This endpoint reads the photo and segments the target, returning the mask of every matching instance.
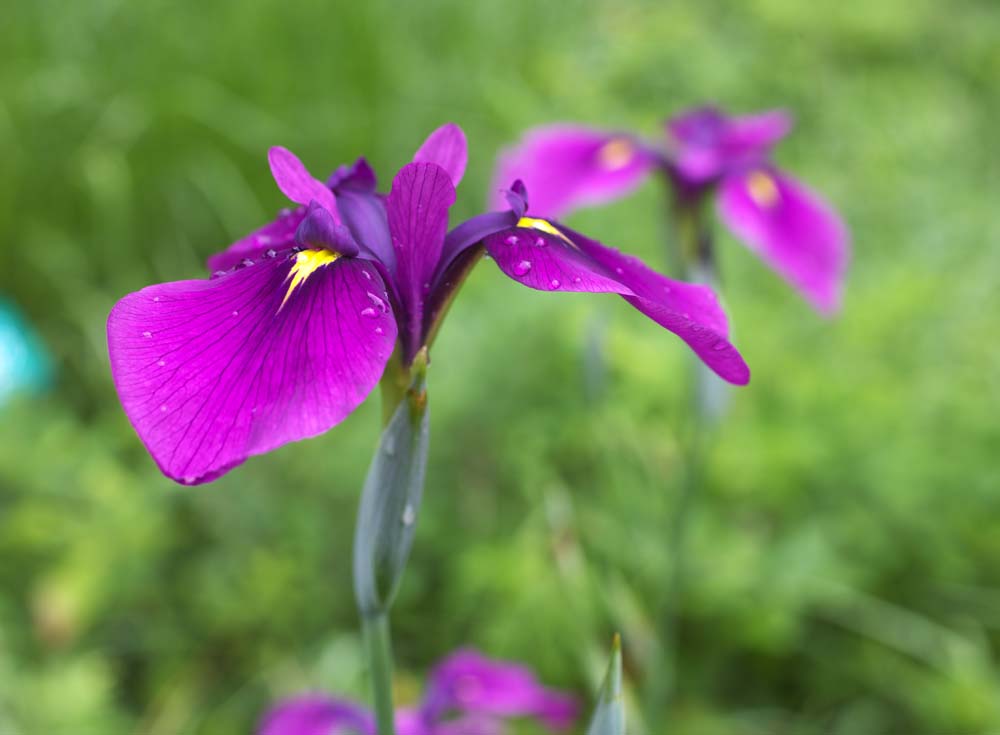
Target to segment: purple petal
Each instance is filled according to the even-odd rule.
[[[295,235],[298,227],[305,216],[306,210],[303,206],[294,210],[284,210],[277,219],[231,245],[224,251],[211,256],[207,262],[208,270],[213,273],[229,270],[243,263],[247,259],[255,261],[295,246]]]
[[[539,127],[529,132],[519,144],[501,153],[493,181],[494,194],[491,206],[495,209],[505,209],[505,188],[516,179],[522,179],[531,197],[531,211],[539,216],[557,218],[577,207],[602,203],[625,195],[638,186],[656,163],[656,156],[645,148],[632,135],[565,125]]]
[[[290,200],[302,205],[308,205],[313,199],[327,209],[339,223],[339,217],[332,191],[324,184],[314,178],[295,155],[283,147],[273,147],[269,150],[268,157],[273,177],[279,188]]]
[[[636,258],[624,255],[565,227],[556,227],[547,221],[527,218],[520,222],[529,226],[499,233],[485,239],[487,250],[504,273],[521,283],[537,290],[554,291],[617,293],[641,312],[685,341],[705,363],[727,381],[744,385],[749,379],[749,370],[737,350],[729,343],[726,318],[713,291],[709,287],[674,281],[653,271]]]
[[[449,207],[455,202],[455,189],[448,173],[438,165],[429,163],[410,163],[402,168],[395,177],[387,202],[388,220],[397,262],[396,271],[396,284],[405,314],[404,345],[404,359],[409,360],[420,347],[424,300],[428,294],[440,259],[447,229]]]
[[[353,164],[340,166],[328,179],[327,187],[336,192],[337,189],[347,189],[365,192],[374,192],[377,186],[376,174],[365,157],[359,157]]]
[[[453,123],[449,123],[440,127],[430,134],[414,155],[413,162],[434,163],[444,169],[451,178],[453,185],[457,188],[465,172],[467,161],[467,143],[465,134],[459,126]]]
[[[210,481],[254,455],[264,453],[283,444],[322,433],[346,417],[365,398],[379,380],[396,340],[396,322],[386,302],[383,281],[372,263],[344,258],[323,261],[322,250],[304,252],[261,262],[212,280],[182,281],[151,286],[125,297],[113,308],[108,321],[108,339],[113,377],[126,413],[149,452],[166,475],[187,485]]]
[[[284,701],[269,711],[262,719],[257,731],[258,735],[376,735],[376,726],[373,716],[367,710],[352,703],[318,695],[305,695]]]
[[[849,236],[846,226],[830,205],[802,184],[772,168],[751,170],[726,178],[721,188],[719,203],[720,216],[729,228],[778,273],[797,289],[820,313],[831,314],[840,308],[844,276],[849,258]]]
[[[295,239],[300,246],[320,249],[325,248],[345,256],[356,256],[359,252],[359,248],[350,231],[347,227],[337,222],[327,209],[314,200],[310,204],[306,215],[296,232]]]
[[[554,728],[566,728],[572,725],[577,715],[577,704],[571,696],[543,687],[530,670],[520,665],[489,659],[472,650],[462,650],[453,654],[437,666],[432,674],[423,710],[433,719],[439,721],[449,712],[458,712],[467,715],[490,715],[502,717],[533,717]]]
[[[396,268],[396,255],[392,245],[386,208],[385,197],[373,191],[369,192],[348,188],[338,188],[336,194],[338,208],[345,224],[351,232],[354,240],[376,256],[390,273],[394,273]]]
[[[667,128],[673,147],[672,166],[683,182],[695,186],[710,182],[732,170],[765,159],[773,145],[788,133],[791,127],[791,118],[783,111],[773,111],[747,116],[729,117],[711,106],[686,112],[668,121]]]

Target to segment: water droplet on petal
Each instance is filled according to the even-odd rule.
[[[515,265],[514,270],[515,275],[520,276],[524,276],[530,271],[532,267],[532,262],[525,260],[523,260]]]
[[[379,309],[383,314],[387,312],[388,308],[385,301],[372,292],[367,292],[367,296],[373,305]]]
[[[239,314],[240,313],[236,310],[234,310],[233,309],[232,314],[233,317],[237,317]]]
[[[372,276],[370,272],[366,270],[362,271],[364,277],[368,280],[372,280]]]
[[[516,235],[512,235],[507,237],[504,241],[507,245],[511,245],[511,246],[519,244],[519,239]]]
[[[160,359],[157,363],[158,366],[162,367],[166,365],[166,364],[165,360]]]
[[[272,236],[266,235],[258,235],[258,243],[261,245],[266,245],[270,244],[273,240]]]
[[[165,404],[164,404],[160,406],[160,411],[163,412],[167,412],[168,408]]]
[[[361,315],[371,318],[374,318],[378,315],[375,309],[371,307],[367,307],[361,311]]]
[[[624,271],[621,267],[616,267],[615,270],[616,274],[621,275],[623,275]]]
[[[572,280],[574,280],[574,283],[578,284],[582,282],[582,278],[580,277],[576,277]]]
[[[535,240],[535,246],[540,247],[546,247],[548,243],[545,239],[541,237],[537,237]]]
[[[161,297],[157,296],[153,298],[154,303],[155,302],[159,302]]]
[[[552,279],[549,284],[552,289],[557,289],[560,287],[561,283],[558,279]]]
[[[273,258],[276,256],[277,252],[273,249],[268,249],[265,254],[269,258]]]
[[[411,526],[415,522],[416,516],[416,512],[411,503],[407,503],[404,509],[403,514],[401,519],[404,526]]]
[[[384,331],[382,327],[376,327],[374,331],[375,331],[376,334],[381,335],[385,332]]]
[[[248,267],[254,265],[254,261],[251,259],[247,258],[242,261],[242,265],[246,267]]]
[[[153,334],[149,331],[144,331],[143,333],[142,331],[142,336],[148,339],[152,338]]]

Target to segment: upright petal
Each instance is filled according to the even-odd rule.
[[[578,710],[576,701],[570,696],[543,686],[529,669],[521,665],[489,659],[472,650],[461,650],[451,655],[436,667],[432,674],[423,709],[432,719],[442,719],[447,713],[461,713],[466,715],[483,714],[505,717],[533,717],[554,728],[567,728],[573,724]]]
[[[653,271],[636,258],[607,247],[563,226],[557,226],[546,220],[523,218],[518,227],[486,238],[486,249],[506,275],[531,288],[546,291],[592,292],[617,293],[644,314],[685,341],[702,361],[728,382],[744,385],[749,379],[749,370],[739,353],[728,340],[727,320],[711,288],[672,280]]]
[[[457,188],[463,177],[467,163],[467,143],[465,134],[459,126],[453,123],[449,123],[440,127],[430,134],[414,155],[413,162],[433,163],[438,165],[448,173],[454,186]]]
[[[787,134],[791,127],[791,119],[785,111],[776,110],[753,115],[729,117],[714,107],[704,107],[688,111],[669,120],[666,127],[672,150],[672,167],[683,183],[696,186],[712,182],[729,172],[751,163],[764,160],[775,143]]]
[[[396,284],[405,315],[403,342],[405,349],[404,359],[409,360],[420,347],[424,300],[429,292],[442,251],[448,222],[448,212],[455,199],[455,189],[447,172],[438,165],[430,163],[412,163],[403,167],[395,177],[387,202],[388,218],[393,247],[396,255]]]
[[[149,452],[166,476],[188,485],[210,481],[254,455],[326,431],[353,411],[376,385],[395,344],[396,326],[378,270],[370,263],[312,250],[265,260],[211,280],[183,281],[151,286],[125,297],[113,308],[108,321],[108,343],[114,381],[126,413]]]
[[[829,204],[802,184],[772,168],[760,168],[745,171],[727,178],[721,188],[719,203],[720,216],[730,229],[780,275],[798,290],[822,314],[834,314],[840,307],[844,276],[849,259],[849,236],[845,224]]]
[[[645,148],[637,138],[625,133],[565,125],[557,125],[537,128],[529,132],[519,144],[503,152],[499,157],[493,181],[492,208],[506,209],[505,190],[515,179],[522,179],[531,195],[531,211],[545,217],[559,217],[578,207],[603,203],[624,196],[638,186],[657,163],[657,156]]]
[[[215,273],[229,270],[247,260],[255,261],[281,251],[294,247],[296,231],[306,214],[306,207],[300,207],[294,210],[282,210],[277,219],[232,244],[224,251],[211,256],[207,262],[209,271]]]
[[[273,177],[279,188],[290,200],[301,205],[308,205],[313,199],[330,211],[333,216],[339,220],[336,205],[332,191],[323,183],[314,178],[296,156],[285,148],[277,146],[269,150],[268,157]]]
[[[261,721],[257,731],[258,735],[376,735],[376,726],[372,714],[363,708],[352,703],[316,694],[301,696],[284,701],[265,714]]]

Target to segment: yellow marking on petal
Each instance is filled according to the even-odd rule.
[[[560,238],[572,246],[574,245],[570,239],[550,222],[544,219],[527,217],[521,217],[515,227],[522,228],[528,228],[542,231]]]
[[[781,199],[780,193],[776,183],[773,177],[767,173],[762,171],[754,171],[747,178],[747,186],[750,197],[757,205],[767,209],[773,208]]]
[[[341,254],[326,250],[315,250],[311,249],[302,251],[296,254],[295,261],[286,278],[286,282],[291,281],[278,311],[283,307],[295,290],[304,284],[307,279],[320,268],[330,264],[339,258]]]
[[[636,148],[632,141],[626,138],[614,138],[602,146],[597,153],[599,165],[606,170],[611,171],[622,169],[631,162],[636,152]]]

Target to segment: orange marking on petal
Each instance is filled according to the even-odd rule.
[[[751,198],[757,205],[767,209],[772,208],[779,203],[781,196],[777,184],[772,176],[763,171],[754,171],[748,176],[746,181],[749,194]]]

